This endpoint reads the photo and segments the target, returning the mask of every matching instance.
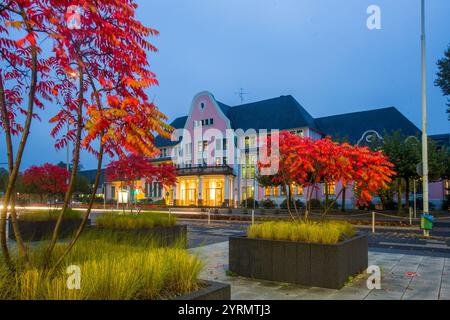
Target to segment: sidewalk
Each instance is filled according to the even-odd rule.
[[[369,265],[378,265],[382,271],[381,290],[369,290],[366,286],[367,275],[361,275],[354,279],[350,284],[339,290],[300,286],[238,277],[227,276],[226,271],[228,267],[228,241],[190,249],[191,253],[196,253],[205,261],[206,265],[201,277],[210,280],[214,280],[231,284],[232,299],[238,300],[242,299],[259,300],[271,299],[276,300],[296,300],[300,299],[311,300],[327,300],[331,299],[342,300],[411,300],[417,299],[436,300],[450,300],[450,258],[423,256],[369,251]]]

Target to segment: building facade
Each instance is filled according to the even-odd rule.
[[[329,135],[335,139],[361,145],[369,144],[374,136],[381,138],[384,133],[399,130],[406,136],[420,136],[420,130],[394,107],[385,108],[319,118],[314,118],[290,95],[237,106],[230,106],[216,100],[211,92],[201,92],[194,97],[187,115],[174,120],[171,124],[176,130],[172,139],[157,137],[155,143],[161,152],[159,157],[151,160],[157,163],[173,163],[177,168],[177,184],[164,189],[158,182],[147,183],[139,180],[140,189],[134,191],[137,199],[164,200],[167,205],[187,206],[238,207],[253,199],[259,201],[270,199],[279,205],[285,198],[282,188],[261,188],[255,179],[258,173],[256,164],[260,150],[258,142],[262,136],[269,135],[274,132],[286,130],[304,137],[319,139]],[[448,192],[445,188],[449,181],[441,181],[430,184],[430,200],[440,206]],[[119,199],[125,203],[125,194],[131,190],[122,190],[118,183],[106,183],[105,190],[107,199]],[[339,183],[323,186],[314,192],[313,197],[321,201],[325,196],[324,188],[327,188],[330,198],[338,194],[342,187]],[[346,186],[346,208],[352,208],[354,201],[351,186]],[[296,186],[293,193],[295,198],[305,202],[306,190]],[[440,141],[450,140],[449,135],[439,135]]]

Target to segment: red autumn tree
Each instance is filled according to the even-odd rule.
[[[153,144],[156,135],[168,137],[172,128],[165,123],[166,118],[149,99],[146,89],[158,83],[154,73],[150,70],[148,53],[157,50],[146,38],[159,32],[141,24],[135,17],[137,6],[134,0],[84,1],[59,1],[55,0],[51,15],[57,17],[50,22],[59,36],[55,38],[55,50],[61,87],[59,91],[61,109],[51,120],[55,125],[52,135],[57,138],[56,147],[61,149],[71,140],[74,146],[73,155],[74,168],[62,211],[59,217],[51,241],[50,254],[56,243],[64,212],[69,204],[78,167],[80,152],[83,148],[98,157],[97,173],[92,190],[97,190],[104,153],[121,157],[128,153],[150,156],[156,155],[158,151]],[[78,28],[71,28],[67,21],[66,11],[69,5],[79,5],[80,12]],[[67,252],[77,240],[89,217],[95,196],[93,192],[82,223],[73,240],[69,243]],[[99,145],[98,149],[92,146]]]
[[[160,182],[163,187],[169,187],[174,185],[176,181],[176,170],[174,166],[170,164],[165,164],[155,165],[146,157],[132,154],[128,156],[112,162],[106,167],[106,177],[108,181],[121,181],[121,187],[126,186],[134,190],[136,185],[136,180],[144,179],[148,183],[155,181]]]
[[[17,224],[17,217],[14,207],[14,190],[33,119],[38,118],[36,108],[43,109],[46,101],[51,101],[57,90],[58,86],[50,76],[54,71],[54,61],[51,54],[44,54],[42,40],[48,36],[49,18],[48,12],[49,2],[45,0],[34,1],[28,0],[16,0],[14,1],[3,1],[0,5],[0,94],[1,128],[4,134],[8,164],[9,178],[4,198],[4,207],[1,212],[0,221],[0,240],[2,252],[6,263],[12,265],[6,240],[6,220],[8,204],[11,206],[11,221],[19,251],[19,255],[28,263],[27,249],[22,240]],[[13,150],[12,140],[14,135],[19,135],[17,148]]]
[[[356,203],[363,204],[368,204],[372,199],[373,194],[379,190],[387,188],[391,178],[395,174],[392,170],[393,166],[384,155],[379,152],[374,152],[365,147],[352,146],[347,143],[341,144],[334,142],[328,138],[317,140],[299,137],[288,132],[282,132],[279,136],[278,147],[274,147],[270,140],[265,145],[266,153],[270,154],[278,169],[276,174],[263,178],[271,183],[285,185],[287,192],[286,192],[289,212],[289,197],[291,193],[290,188],[292,184],[307,188],[306,202],[309,204],[314,190],[318,189],[321,183],[335,183],[340,182],[345,186],[352,182],[355,186]],[[324,215],[334,205],[334,201],[341,195],[343,189],[341,189],[335,200],[325,208]],[[269,166],[271,164],[263,164],[258,162],[259,169]],[[307,217],[310,208],[307,208],[305,215]]]
[[[47,163],[41,166],[33,166],[27,169],[23,174],[23,183],[25,187],[33,193],[39,194],[42,200],[42,195],[50,196],[63,195],[67,190],[67,182],[69,178],[70,174],[67,169],[59,166]]]
[[[29,133],[32,120],[37,117],[34,106],[43,107],[45,102],[55,96],[59,109],[51,120],[55,125],[52,135],[56,138],[56,148],[63,148],[71,141],[73,146],[73,168],[62,211],[58,219],[47,253],[48,263],[58,237],[59,229],[73,191],[73,186],[77,173],[80,154],[82,147],[97,156],[98,160],[96,177],[93,190],[97,190],[104,153],[123,156],[127,153],[141,154],[149,156],[156,155],[157,149],[152,145],[156,135],[169,136],[172,128],[163,122],[167,119],[150,100],[146,89],[157,83],[154,73],[150,70],[148,53],[157,50],[146,38],[159,32],[143,25],[136,18],[137,3],[133,0],[18,0],[5,2],[0,5],[0,104],[2,116],[1,126],[5,133],[10,175],[4,201],[13,205],[15,184]],[[6,205],[1,213],[0,236],[2,251],[6,261],[10,262],[6,238]],[[81,226],[57,263],[68,253],[79,237],[89,217],[95,196],[94,192]],[[20,233],[16,227],[16,214],[12,209],[11,218],[20,254],[26,258],[26,248],[21,240]],[[21,132],[20,142],[15,158],[12,152],[12,136]],[[25,119],[22,125],[17,119]]]

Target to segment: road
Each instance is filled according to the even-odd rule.
[[[438,233],[439,237],[433,237],[429,239],[424,239],[420,237],[420,230],[410,230],[390,228],[378,228],[375,234],[372,234],[370,228],[358,228],[358,231],[368,235],[369,245],[370,249],[376,251],[415,254],[450,257],[450,232],[446,237],[442,237],[443,233]],[[203,220],[197,220],[179,219],[179,224],[186,224],[188,227],[188,247],[191,248],[221,242],[227,241],[229,236],[238,235],[244,235],[249,223],[226,221],[213,221],[208,225],[207,221]]]

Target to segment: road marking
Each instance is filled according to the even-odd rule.
[[[416,244],[403,243],[387,242],[380,242],[378,243],[382,245],[399,246],[405,246],[412,247],[425,248],[444,249],[449,249],[450,251],[450,247],[444,244],[428,244],[428,243],[424,245]]]

